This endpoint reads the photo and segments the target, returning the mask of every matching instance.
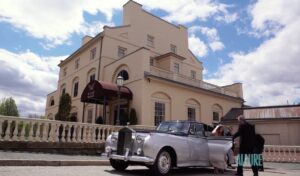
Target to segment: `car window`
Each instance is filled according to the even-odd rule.
[[[204,128],[202,124],[195,124],[195,135],[198,136],[204,136],[204,132],[203,134],[204,131]]]
[[[187,134],[188,132],[189,127],[189,123],[187,122],[178,122],[174,121],[176,122],[163,122],[158,126],[156,130],[162,132],[174,133],[178,133]]]

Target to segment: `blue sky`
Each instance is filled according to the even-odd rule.
[[[174,24],[181,24],[189,28],[189,47],[203,64],[204,68],[204,80],[218,85],[231,84],[235,82],[243,82],[244,98],[249,105],[258,106],[292,104],[300,102],[300,73],[299,69],[300,61],[299,57],[300,53],[300,10],[299,1],[295,0],[251,0],[247,1],[225,0],[135,0],[142,5],[144,9]],[[111,1],[99,0],[80,0],[76,1],[68,0],[63,1],[57,0],[20,0],[12,6],[10,0],[0,0],[0,63],[2,67],[0,71],[0,98],[12,96],[16,101],[22,116],[26,116],[30,113],[37,114],[44,114],[46,95],[56,89],[58,74],[58,63],[80,47],[81,39],[85,34],[93,36],[102,31],[104,25],[115,26],[122,25],[122,7],[126,0],[115,0]]]

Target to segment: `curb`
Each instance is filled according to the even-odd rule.
[[[108,160],[23,160],[13,159],[10,159],[6,160],[0,160],[0,166],[109,166],[110,164]]]

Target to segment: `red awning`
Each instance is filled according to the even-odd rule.
[[[99,104],[103,104],[104,101],[110,100],[116,98],[118,93],[118,86],[115,84],[99,81],[95,81],[97,80],[90,82],[85,88],[81,96],[81,102],[94,103]],[[122,86],[120,90],[121,94],[120,95],[121,99],[126,99],[131,100],[133,96],[132,93],[128,87],[124,86]]]

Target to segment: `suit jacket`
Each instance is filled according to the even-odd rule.
[[[255,146],[255,130],[254,126],[246,122],[243,124],[239,125],[239,128],[237,132],[233,135],[233,139],[240,137],[240,153],[253,153],[253,150]]]

